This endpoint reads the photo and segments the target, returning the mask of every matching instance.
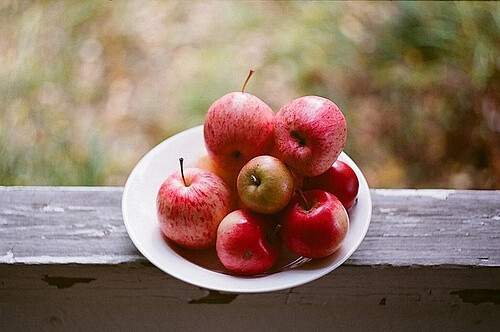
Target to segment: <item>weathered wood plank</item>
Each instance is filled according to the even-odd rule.
[[[432,266],[436,265],[465,266],[500,266],[500,191],[406,190],[371,190],[373,202],[373,214],[369,230],[362,244],[346,264],[351,265]],[[22,263],[31,264],[64,263],[103,264],[143,261],[143,257],[136,249],[127,235],[121,216],[121,202],[122,188],[96,187],[0,187],[0,264]]]
[[[1,331],[50,329],[73,330],[179,330],[183,331],[216,330],[270,331],[283,330],[301,331],[313,328],[320,331],[368,329],[372,331],[385,330],[417,331],[422,329],[463,331],[480,330],[498,330],[500,326],[500,290],[498,269],[489,267],[455,269],[443,267],[393,267],[381,266],[371,267],[343,266],[324,277],[305,285],[288,290],[261,294],[224,294],[206,291],[176,280],[147,264],[84,265],[80,264],[31,265],[14,264],[8,269],[0,269],[0,327]]]
[[[367,236],[356,252],[345,264],[322,278],[293,289],[261,294],[228,294],[204,290],[174,279],[153,266],[140,255],[128,237],[121,216],[121,202],[122,188],[0,187],[0,331],[37,330],[179,330],[185,331],[210,330],[266,331],[287,330],[392,330],[417,331],[422,330],[479,331],[500,329],[500,255],[499,250],[500,191],[407,190],[372,190],[373,218]]]

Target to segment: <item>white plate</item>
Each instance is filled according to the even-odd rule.
[[[159,229],[156,212],[156,198],[159,187],[169,174],[179,169],[178,158],[183,157],[187,166],[195,164],[196,160],[206,152],[203,137],[203,126],[199,126],[184,131],[167,139],[155,147],[144,156],[132,171],[126,183],[122,199],[122,210],[124,222],[129,235],[136,247],[151,263],[172,276],[186,282],[203,288],[234,293],[252,293],[273,291],[291,288],[314,280],[332,271],[349,258],[363,240],[368,229],[371,217],[372,207],[371,198],[366,180],[359,168],[343,151],[339,159],[350,165],[356,173],[360,184],[357,204],[349,211],[350,225],[348,233],[340,249],[334,254],[326,258],[314,260],[298,259],[284,255],[290,262],[280,262],[281,266],[267,274],[251,277],[236,276],[227,273],[217,260],[213,249],[195,253],[180,249],[163,238]]]

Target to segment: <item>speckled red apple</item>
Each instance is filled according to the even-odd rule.
[[[162,184],[157,194],[157,215],[161,230],[166,237],[183,247],[191,249],[201,249],[209,247],[215,244],[218,225],[225,216],[230,212],[232,201],[230,189],[222,179],[214,173],[197,168],[189,168],[183,169],[181,160],[181,171],[172,173]]]
[[[265,153],[272,147],[274,122],[274,113],[268,105],[254,95],[244,92],[245,86],[253,71],[251,71],[243,87],[242,92],[233,92],[225,95],[211,105],[206,115],[204,123],[204,139],[207,152],[217,165],[224,169],[238,170],[252,158]]]
[[[305,96],[286,103],[275,116],[274,138],[280,159],[292,168],[295,173],[305,176],[310,177],[324,173],[335,161],[343,149],[346,141],[347,126],[344,116],[338,107],[328,99],[316,96]]]

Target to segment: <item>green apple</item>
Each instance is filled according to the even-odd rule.
[[[290,201],[294,191],[294,178],[291,172],[286,165],[277,158],[267,155],[255,157],[245,164],[238,174],[237,183],[237,189],[240,200],[243,207],[260,214],[274,214],[284,209]]]

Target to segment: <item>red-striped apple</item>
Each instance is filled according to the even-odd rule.
[[[180,160],[181,168],[180,172],[175,172],[168,176],[159,189],[157,196],[157,215],[161,230],[166,237],[183,247],[193,249],[201,249],[209,247],[215,244],[217,229],[222,219],[230,212],[232,200],[230,190],[224,181],[214,173],[197,168],[189,168],[183,169],[182,158]]]
[[[274,113],[269,106],[257,97],[244,91],[247,82],[253,72],[251,70],[241,92],[233,92],[225,95],[211,105],[206,115],[204,123],[204,139],[207,152],[219,167],[237,171],[252,158],[266,153],[272,146],[273,139]]]
[[[337,106],[328,99],[316,96],[305,96],[286,103],[275,116],[274,135],[275,145],[281,160],[291,167],[294,172],[304,176],[311,177],[324,173],[335,161],[343,149],[346,141],[347,127],[345,117]]]

